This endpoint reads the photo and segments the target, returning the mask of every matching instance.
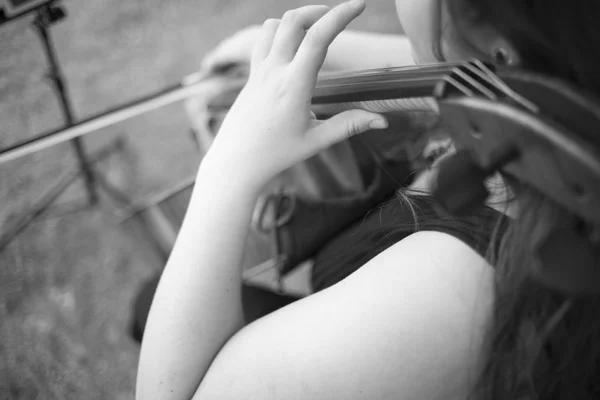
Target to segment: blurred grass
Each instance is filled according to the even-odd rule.
[[[139,285],[161,266],[153,256],[140,250],[130,232],[116,222],[111,202],[103,201],[101,206],[58,217],[39,219],[0,253],[0,399],[131,399],[133,394],[139,347],[129,338],[130,304]],[[94,0],[64,1],[69,17],[51,28],[71,96],[76,117],[80,119],[178,82],[183,76],[196,70],[204,54],[224,38],[242,27],[282,15],[285,10],[311,3],[303,0],[202,0]],[[189,126],[181,105],[176,104],[85,137],[89,152],[96,152],[118,137],[126,139],[126,147],[98,165],[105,175],[133,200],[162,190],[194,172],[199,161],[189,134]],[[44,80],[45,60],[38,40],[30,26],[31,17],[0,27],[0,148],[59,127],[62,122],[55,98]],[[76,165],[70,146],[64,144],[0,166],[0,232],[4,232],[17,216],[28,211],[35,201],[59,175]],[[350,27],[380,32],[398,32],[392,0],[371,0],[368,11]],[[85,200],[84,186],[79,181],[59,198],[59,203]],[[336,5],[338,1],[322,0],[323,4]]]

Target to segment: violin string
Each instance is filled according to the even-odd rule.
[[[473,63],[479,67],[489,78],[493,80],[497,87],[503,91],[506,95],[514,100],[519,104],[529,111],[535,113],[539,113],[539,107],[530,101],[513,90],[502,80],[482,62],[479,60],[474,60]]]
[[[500,94],[502,94],[503,93],[494,81],[486,74],[485,73],[470,62],[464,65],[464,68],[468,69],[470,72],[476,75],[486,83],[490,86],[490,88],[496,91]]]
[[[484,87],[482,84],[459,68],[458,68],[453,72],[460,77],[469,84],[474,91],[478,91],[480,93],[484,96],[492,100],[497,100],[497,96],[491,91]]]
[[[452,85],[457,89],[459,90],[464,94],[470,97],[474,97],[475,93],[470,89],[458,81],[453,77],[453,76],[449,75],[445,77],[444,76],[444,80]]]

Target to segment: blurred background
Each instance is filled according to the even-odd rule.
[[[94,207],[77,207],[86,203],[86,189],[81,179],[75,181],[55,202],[59,207],[44,213],[0,250],[0,399],[133,399],[139,345],[130,337],[131,305],[142,283],[163,267],[161,259],[139,237],[135,221],[124,223],[118,214],[123,205],[102,196]],[[304,0],[65,0],[60,2],[69,16],[50,28],[71,100],[76,121],[180,82],[183,77],[197,71],[204,55],[224,39],[240,29],[272,17],[279,18],[286,10],[314,3]],[[90,155],[117,146],[94,165],[129,201],[136,202],[161,192],[193,175],[201,160],[190,131],[190,123],[180,102],[85,136],[85,149]],[[47,78],[47,64],[41,43],[32,26],[33,15],[0,26],[0,149],[63,126],[60,109]],[[71,144],[63,144],[0,165],[0,236],[32,207],[56,180],[78,167]],[[367,11],[349,28],[383,33],[400,33],[393,0],[369,0]],[[335,5],[339,0],[321,0],[315,3]]]

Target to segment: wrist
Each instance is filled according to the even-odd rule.
[[[226,190],[237,196],[251,196],[258,197],[263,187],[267,183],[251,174],[254,169],[250,166],[239,165],[240,163],[223,156],[214,154],[209,151],[205,156],[200,165],[197,175],[196,182],[201,182],[201,186],[211,191]]]

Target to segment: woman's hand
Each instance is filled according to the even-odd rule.
[[[226,117],[203,163],[248,184],[262,186],[276,175],[297,163],[305,160],[336,143],[374,128],[386,128],[387,122],[383,116],[362,110],[353,110],[344,112],[324,121],[317,120],[311,109],[311,100],[318,73],[326,56],[328,47],[340,32],[365,9],[365,0],[353,0],[331,9],[326,6],[308,6],[287,12],[281,20],[271,19],[266,21],[262,29],[260,38],[253,50],[249,80]]]

